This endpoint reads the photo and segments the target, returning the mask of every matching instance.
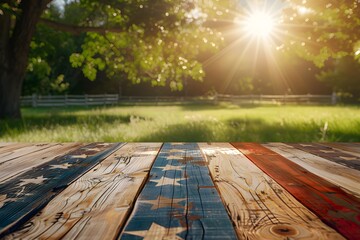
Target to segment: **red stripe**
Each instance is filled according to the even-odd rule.
[[[304,205],[312,211],[324,222],[335,229],[345,237],[349,239],[360,239],[360,199],[357,198],[345,192],[337,186],[310,172],[298,165],[290,161],[278,154],[256,143],[231,143],[255,164],[282,186]]]

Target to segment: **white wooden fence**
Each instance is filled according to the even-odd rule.
[[[240,103],[300,103],[307,104],[305,103],[328,104],[337,104],[337,99],[336,94],[328,95],[312,95],[309,94],[305,95],[217,95],[217,100],[222,101],[231,102],[235,104]]]
[[[180,97],[168,96],[170,97],[162,96],[157,97],[151,96],[152,97],[142,96],[131,96],[121,97],[117,94],[89,95],[49,95],[43,96],[33,94],[35,95],[21,97],[21,102],[22,106],[43,107],[83,106],[104,105],[147,103],[170,103],[174,104],[179,103],[207,103],[230,102],[236,104],[248,103],[252,104],[273,103],[300,103],[307,104],[305,103],[328,104],[336,104],[336,95],[236,95],[220,95],[205,97]]]

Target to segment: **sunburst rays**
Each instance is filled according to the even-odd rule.
[[[227,45],[214,55],[203,62],[205,68],[216,64],[223,64],[224,59],[232,59],[228,61],[231,65],[222,80],[221,92],[227,92],[233,80],[238,80],[238,74],[244,65],[248,66],[248,71],[253,76],[264,69],[265,63],[273,81],[277,81],[279,85],[287,87],[289,86],[286,78],[286,74],[277,60],[277,47],[281,45],[284,41],[285,36],[289,34],[281,21],[281,15],[283,7],[279,1],[273,1],[269,0],[261,1],[255,1],[245,0],[239,3],[239,8],[229,12],[229,15],[236,16],[232,20],[231,26],[222,31],[225,39],[231,39],[231,42],[227,42]],[[268,24],[262,28],[261,24]],[[263,18],[258,21],[255,18]],[[226,20],[225,23],[231,20]],[[263,30],[265,32],[258,32]]]

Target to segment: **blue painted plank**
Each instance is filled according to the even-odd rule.
[[[103,143],[92,143],[71,152],[63,156],[58,157],[46,163],[32,169],[14,178],[0,184],[0,237],[16,229],[22,223],[33,216],[63,189],[119,148],[125,144],[121,143],[113,144]]]
[[[193,143],[175,144],[165,143],[162,148],[151,170],[149,179],[137,200],[135,208],[119,238],[122,239],[161,239],[165,238],[174,239],[178,238],[189,239],[237,239],[234,229],[211,178],[205,161],[197,144]]]

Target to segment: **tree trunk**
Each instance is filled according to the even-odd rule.
[[[15,119],[21,117],[20,108],[20,103],[21,87],[22,81],[19,81],[20,77],[22,77],[15,73],[1,72],[0,91],[0,119],[9,118]]]
[[[38,22],[43,11],[51,0],[38,0],[34,1],[22,0],[19,6],[20,14],[16,19],[15,27],[12,31],[11,27],[10,16],[5,13],[0,19],[0,65],[0,119],[9,118],[21,118],[20,105],[21,89],[27,66],[29,50],[32,37],[35,31],[36,25]]]

